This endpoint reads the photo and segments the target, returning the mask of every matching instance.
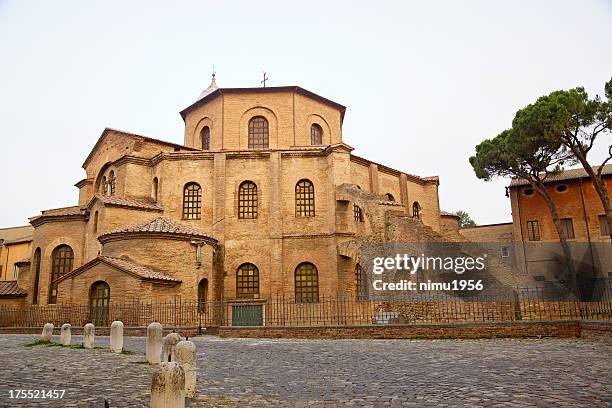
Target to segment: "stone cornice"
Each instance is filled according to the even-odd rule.
[[[307,234],[282,234],[282,238],[300,239],[321,238],[345,237],[351,237],[356,235],[352,232],[333,232],[331,233]]]
[[[398,177],[405,174],[408,180],[416,183],[421,185],[430,184],[436,184],[439,182],[436,180],[423,178],[415,175],[404,173],[400,171],[378,163],[369,160],[352,154],[350,156],[350,161],[359,164],[369,167],[372,163],[378,167],[378,171]]]
[[[91,178],[86,178],[84,179],[83,179],[74,184],[77,188],[81,188],[89,184],[93,184],[93,179]]]
[[[168,232],[117,232],[115,233],[105,233],[98,236],[98,240],[103,244],[110,242],[137,239],[157,239],[185,241],[190,242],[194,240],[194,236],[190,234],[180,234]],[[218,248],[218,244],[217,240],[211,237],[197,237],[197,240],[210,245],[214,248]]]
[[[88,213],[82,213],[84,214],[61,215],[43,215],[31,218],[30,223],[32,226],[37,227],[43,224],[51,222],[62,222],[81,221],[86,222],[89,217]]]

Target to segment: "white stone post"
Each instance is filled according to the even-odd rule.
[[[152,322],[147,328],[146,355],[147,360],[149,364],[159,364],[161,361],[161,353],[163,334],[163,330],[161,324],[156,322]]]
[[[61,326],[60,337],[60,344],[63,346],[70,346],[71,344],[71,325],[67,323],[66,323]]]
[[[45,342],[50,342],[52,337],[54,326],[52,323],[46,323],[43,328],[40,341]]]
[[[111,325],[110,334],[110,351],[116,353],[121,353],[123,350],[123,323],[120,321],[113,321]]]
[[[91,349],[95,348],[94,347],[95,341],[95,326],[91,323],[87,323],[84,327],[84,333],[83,331],[84,339],[84,348]]]
[[[157,366],[152,376],[151,395],[151,408],[185,408],[185,373],[183,369],[177,362],[164,363]]]
[[[164,339],[162,361],[165,362],[170,362],[174,360],[174,349],[176,345],[181,339],[180,335],[174,332],[168,334]]]
[[[175,350],[176,362],[184,369],[185,375],[185,393],[187,398],[194,398],[196,394],[196,348],[194,343],[190,341],[181,341],[176,345]]]

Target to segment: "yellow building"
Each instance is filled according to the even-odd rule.
[[[4,281],[17,279],[16,273],[17,268],[20,264],[29,263],[29,258],[31,255],[31,249],[33,230],[33,226],[20,226],[22,227],[0,228],[0,280]]]

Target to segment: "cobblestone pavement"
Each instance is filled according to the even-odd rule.
[[[612,406],[612,347],[601,343],[563,339],[523,340],[333,340],[284,340],[222,339],[214,337],[193,338],[198,350],[198,398],[188,402],[188,406],[241,407],[257,406],[328,407],[360,406],[381,407],[392,406],[513,406],[517,407],[536,406]],[[0,406],[56,406],[103,407],[106,398],[112,407],[131,407],[148,406],[151,369],[144,361],[145,338],[125,337],[125,348],[130,353],[117,355],[105,349],[88,350],[64,347],[24,347],[38,336],[0,335]],[[8,400],[10,389],[66,389],[63,400]],[[97,337],[96,343],[108,348],[108,337]],[[73,336],[73,344],[81,344],[81,336]]]

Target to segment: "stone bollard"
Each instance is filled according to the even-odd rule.
[[[159,364],[161,361],[161,353],[163,334],[163,330],[161,324],[156,322],[152,322],[147,328],[146,355],[147,360],[149,364]]]
[[[71,325],[67,323],[66,323],[61,326],[60,337],[60,344],[63,346],[70,346],[71,344]]]
[[[151,394],[151,408],[185,408],[185,373],[183,369],[178,363],[172,362],[167,363],[163,362],[155,370],[152,377]]]
[[[173,332],[169,334],[164,338],[162,362],[170,362],[174,360],[174,349],[176,345],[181,339],[180,334]]]
[[[121,353],[123,350],[123,323],[120,321],[113,321],[111,325],[110,334],[110,351],[116,353]]]
[[[84,340],[83,344],[84,348],[90,349],[94,349],[95,339],[95,326],[91,323],[87,323],[84,327]]]
[[[185,375],[185,393],[187,398],[194,398],[196,394],[196,348],[194,343],[190,341],[181,341],[176,345],[175,350],[176,362],[184,369]]]
[[[46,323],[43,328],[40,341],[43,342],[50,342],[52,337],[54,326],[52,323]]]

